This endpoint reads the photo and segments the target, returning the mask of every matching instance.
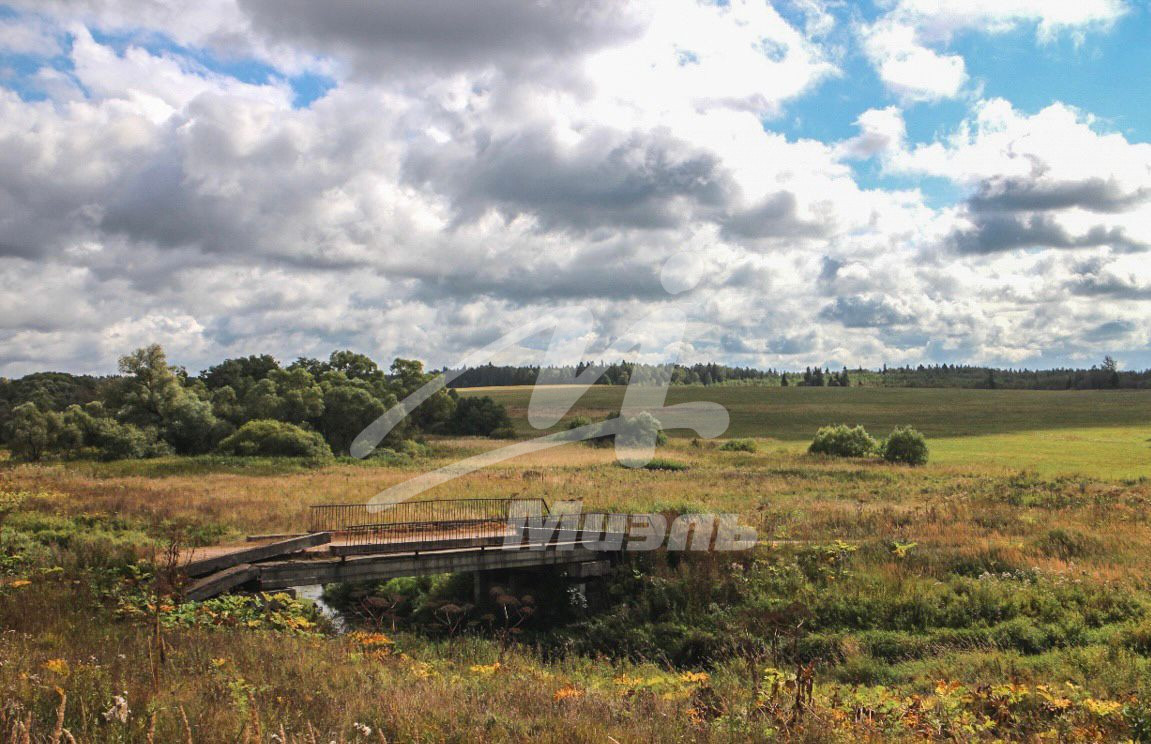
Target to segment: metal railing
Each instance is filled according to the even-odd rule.
[[[309,532],[343,532],[352,543],[382,542],[406,537],[425,537],[433,534],[438,538],[466,537],[484,534],[498,534],[498,530],[506,530],[510,517],[521,514],[549,515],[548,506],[544,499],[477,498],[465,499],[405,501],[380,509],[368,504],[319,505],[311,507]]]

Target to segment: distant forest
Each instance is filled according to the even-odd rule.
[[[743,385],[839,387],[849,386],[996,389],[1075,390],[1098,389],[1151,389],[1151,370],[1135,371],[1120,370],[1115,360],[1107,356],[1102,363],[1083,370],[1067,368],[1039,370],[1009,369],[953,364],[883,367],[879,370],[862,368],[833,370],[828,368],[810,367],[802,371],[765,370],[716,364],[675,365],[672,369],[670,383],[674,385]],[[593,367],[591,374],[602,372],[595,384],[628,384],[635,375],[653,375],[652,368],[624,361],[610,363],[582,363],[572,366],[542,368],[538,366],[503,366],[489,365],[450,371],[455,376],[448,385],[453,388],[527,385],[570,381]]]
[[[327,361],[303,358],[284,366],[268,354],[226,360],[195,375],[168,363],[160,346],[137,349],[120,360],[120,374],[100,377],[54,372],[35,373],[15,380],[0,378],[0,442],[21,459],[96,457],[115,458],[207,453],[328,456],[346,454],[356,434],[400,400],[441,373],[449,372],[449,389],[437,392],[389,435],[385,451],[411,449],[411,438],[427,433],[514,436],[508,413],[489,397],[459,397],[453,388],[569,383],[580,377],[606,385],[665,381],[668,369],[625,362],[580,364],[567,367],[501,366],[426,371],[418,360],[395,359],[386,371],[365,355],[346,350],[333,352]],[[1078,389],[1141,389],[1151,387],[1151,371],[1124,371],[1109,357],[1089,369],[1022,370],[946,364],[867,369],[808,368],[799,372],[709,364],[677,365],[670,369],[671,385],[850,387],[942,387],[1056,390]]]

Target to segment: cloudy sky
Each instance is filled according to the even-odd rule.
[[[0,376],[46,369],[107,373],[128,349],[156,340],[193,371],[227,356],[269,352],[287,360],[349,346],[384,361],[401,354],[445,365],[557,307],[585,307],[595,319],[592,347],[610,344],[638,320],[687,313],[689,334],[678,348],[685,360],[781,367],[960,361],[1016,366],[1089,365],[1110,352],[1128,367],[1151,367],[1151,11],[1138,0],[750,0],[746,2],[509,0],[0,0]]]

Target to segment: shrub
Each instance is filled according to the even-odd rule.
[[[752,453],[758,451],[758,445],[754,439],[746,438],[741,439],[733,439],[725,442],[718,448],[722,451],[743,452]]]
[[[877,444],[874,438],[870,436],[862,426],[849,427],[843,423],[838,425],[822,427],[818,430],[808,450],[811,454],[819,454],[840,457],[864,457],[873,453],[876,449]]]
[[[321,458],[331,457],[332,452],[321,435],[288,423],[271,420],[256,420],[244,424],[241,428],[221,442],[218,449],[221,453],[248,456],[291,456]]]
[[[643,446],[648,445],[653,442],[657,445],[664,445],[667,441],[667,437],[662,430],[660,422],[649,412],[644,411],[633,417],[625,418],[620,425],[616,438],[617,443],[626,447]]]
[[[655,458],[643,465],[643,469],[658,471],[683,471],[689,469],[688,465],[678,461],[660,458]]]
[[[901,463],[912,465],[924,465],[928,460],[928,449],[925,437],[921,433],[910,427],[897,427],[888,438],[884,440],[880,448],[880,456],[888,462]]]

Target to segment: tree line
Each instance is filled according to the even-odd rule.
[[[347,454],[355,437],[388,409],[435,377],[419,361],[396,358],[386,373],[368,356],[346,350],[334,351],[326,361],[303,357],[284,367],[269,354],[228,359],[196,375],[168,363],[164,350],[157,344],[135,350],[119,359],[119,375],[106,377],[78,376],[61,373],[33,374],[17,380],[0,380],[0,433],[14,457],[33,461],[49,457],[120,459],[176,454],[288,455],[318,457]],[[488,397],[461,398],[454,390],[442,390],[431,396],[395,427],[381,446],[387,449],[409,447],[412,439],[430,432],[504,437],[514,435],[506,410]]]
[[[1041,370],[996,368],[983,366],[944,363],[940,364],[891,367],[884,365],[880,369],[808,367],[801,371],[734,367],[715,363],[656,367],[624,361],[610,362],[583,362],[570,366],[487,365],[446,371],[455,376],[448,384],[452,388],[526,385],[569,382],[582,373],[599,374],[595,384],[616,385],[644,379],[665,381],[673,385],[747,385],[821,387],[900,387],[1075,390],[1100,389],[1151,389],[1151,371],[1120,370],[1116,361],[1108,355],[1101,363],[1088,368],[1058,368]]]

